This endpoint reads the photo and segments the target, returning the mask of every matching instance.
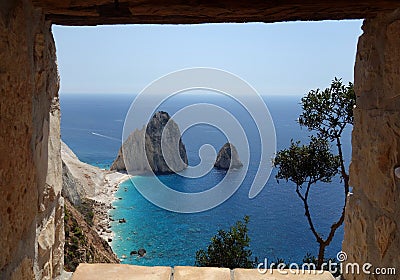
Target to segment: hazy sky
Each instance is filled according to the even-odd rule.
[[[353,70],[358,36],[362,33],[361,28],[362,21],[325,21],[321,22],[298,22],[267,24],[213,24],[191,25],[127,25],[88,27],[67,27],[53,26],[57,49],[58,62],[61,79],[61,93],[138,93],[150,82],[170,72],[191,67],[212,67],[229,71],[246,80],[262,94],[289,94],[302,95],[314,88],[325,88],[335,76],[342,77],[344,81],[353,81]]]

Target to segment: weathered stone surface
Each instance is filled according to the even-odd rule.
[[[62,192],[65,198],[69,199],[74,205],[79,205],[81,199],[88,197],[94,197],[98,191],[106,185],[105,178],[105,172],[103,172],[97,167],[81,162],[75,154],[65,143],[61,141],[61,145],[62,173]]]
[[[350,195],[348,198],[347,206],[346,210],[351,211],[351,214],[347,213],[345,217],[345,223],[346,227],[350,225],[352,226],[352,232],[345,231],[345,235],[344,239],[349,240],[351,235],[351,244],[350,242],[343,245],[343,249],[350,258],[354,260],[360,260],[367,259],[367,245],[367,231],[371,229],[369,224],[371,221],[367,213],[365,213],[361,210],[368,207],[368,199],[356,199],[352,197],[355,195]],[[353,232],[357,232],[357,238],[354,239]]]
[[[350,184],[353,188],[353,194],[348,199],[345,222],[345,233],[343,245],[343,249],[348,255],[348,262],[356,262],[361,265],[367,262],[376,267],[400,267],[400,262],[398,255],[400,248],[400,232],[396,222],[400,220],[399,200],[400,196],[400,179],[396,177],[394,171],[400,164],[400,77],[400,10],[385,14],[381,14],[375,18],[365,20],[363,27],[364,33],[359,39],[355,70],[355,90],[357,97],[357,107],[355,114],[352,144],[352,161],[350,169]],[[362,273],[358,275],[350,273],[344,276],[349,280],[378,279],[373,274],[367,275]]]
[[[231,168],[235,169],[236,168],[240,168],[244,165],[240,161],[238,153],[235,146],[231,143],[227,143],[219,150],[214,166],[215,168],[227,170]]]
[[[160,111],[155,113],[147,125],[140,130],[136,130],[130,134],[120,149],[117,157],[110,168],[112,170],[128,170],[129,174],[145,173],[151,171],[157,174],[161,174],[177,172],[184,170],[187,166],[188,161],[185,147],[181,139],[181,134],[178,126],[170,117],[168,113]]]
[[[382,208],[394,214],[397,204],[398,197],[396,195],[398,189],[394,174],[394,168],[398,164],[399,157],[397,154],[400,148],[400,126],[398,122],[400,119],[400,112],[375,109],[369,109],[363,110],[358,107],[364,106],[360,97],[360,105],[358,105],[354,115],[357,122],[354,128],[353,137],[353,157],[356,153],[358,160],[353,160],[351,166],[351,171],[354,174],[370,174],[365,171],[370,170],[374,176],[351,176],[351,186],[357,186],[377,208]]]
[[[77,269],[73,275],[72,280],[103,280],[116,279],[117,275],[119,280],[137,280],[141,279],[152,280],[170,280],[171,271],[171,267],[161,267],[163,266],[156,267],[136,266],[132,265],[120,264],[80,264]]]
[[[287,270],[276,271],[276,269],[267,271],[266,273],[261,273],[256,269],[237,269],[231,270],[227,268],[205,267],[175,266],[173,270],[169,267],[156,267],[138,266],[122,264],[80,264],[73,276],[72,280],[94,279],[98,280],[107,279],[116,279],[116,277],[121,280],[137,280],[141,279],[152,280],[162,280],[166,279],[183,280],[245,280],[320,280],[334,280],[335,278],[328,272],[302,272],[301,269],[298,273]]]
[[[250,279],[255,280],[333,280],[335,279],[330,273],[326,272],[320,273],[320,271],[316,272],[310,272],[312,273],[304,272],[304,274],[301,270],[297,273],[294,273],[288,270],[279,271],[277,270],[267,270],[265,274],[260,273],[257,269],[234,269],[233,274],[233,279],[238,280],[246,280]],[[292,271],[296,272],[295,270]]]
[[[174,280],[184,280],[188,279],[195,280],[201,280],[205,279],[210,280],[231,280],[230,273],[230,269],[226,268],[206,267],[196,267],[182,266],[178,266],[174,268]]]
[[[54,245],[55,239],[55,224],[54,217],[53,215],[46,223],[39,234],[38,238],[38,242],[40,249],[44,251],[49,249]]]
[[[358,43],[358,50],[356,58],[355,85],[355,90],[358,98],[357,103],[358,109],[385,109],[393,111],[398,111],[400,100],[398,94],[400,86],[400,82],[397,78],[399,74],[399,51],[398,47],[399,39],[398,32],[400,23],[398,21],[400,9],[389,14],[382,14],[375,18],[366,20],[362,28],[364,32]],[[376,92],[379,88],[381,92]]]
[[[351,1],[341,0],[333,1],[329,0],[311,1],[288,0],[282,1],[265,1],[259,0],[251,1],[229,0],[207,1],[198,1],[194,2],[181,0],[166,1],[152,0],[141,1],[137,0],[121,0],[117,1],[111,0],[78,0],[74,1],[60,0],[33,0],[36,5],[44,8],[47,18],[58,24],[69,25],[84,25],[128,23],[173,23],[177,24],[190,23],[233,22],[269,22],[303,20],[346,19],[358,19],[376,16],[378,12],[390,11],[400,7],[400,3],[395,0],[380,1],[368,0],[355,0]]]
[[[12,273],[10,279],[13,280],[30,279],[34,279],[33,268],[33,261],[30,259],[25,257],[20,264]]]
[[[73,205],[77,205],[81,204],[81,197],[78,191],[81,187],[81,183],[73,176],[67,164],[63,161],[62,162],[62,183],[63,181],[62,193],[63,197],[67,198]]]
[[[57,207],[55,211],[55,243],[52,249],[52,263],[53,277],[63,274],[64,264],[64,245],[65,241],[64,230],[64,199],[61,195],[58,200]]]
[[[48,126],[43,134],[49,134],[44,140],[47,144],[47,150],[46,167],[47,171],[45,185],[39,189],[39,200],[36,230],[37,236],[38,255],[35,274],[37,278],[48,279],[52,279],[60,274],[63,269],[64,228],[63,224],[64,210],[64,201],[61,195],[62,184],[61,179],[60,129],[60,109],[58,96],[54,96],[51,100],[49,113]],[[47,88],[45,89],[58,94],[58,79],[57,70],[54,64],[54,68],[48,69],[56,74],[56,81],[42,85]],[[51,37],[52,43],[50,53],[55,61],[55,55],[54,42]],[[42,49],[41,39],[38,48]],[[41,36],[35,38],[43,38]]]
[[[55,49],[51,31],[51,24],[47,22],[41,10],[33,7],[30,1],[24,0],[13,1],[8,0],[0,2],[0,125],[1,129],[0,136],[0,242],[1,246],[0,263],[0,279],[31,279],[52,278],[56,275],[53,269],[54,265],[62,266],[63,257],[53,253],[63,246],[63,229],[56,226],[55,220],[49,228],[48,223],[62,206],[62,200],[60,196],[61,185],[59,151],[59,110],[57,94],[59,81],[55,61]],[[61,230],[58,235],[56,230]],[[56,218],[62,219],[62,215]]]
[[[381,216],[376,220],[375,225],[375,239],[376,241],[381,254],[380,254],[382,259],[385,255],[387,250],[390,247],[393,240],[395,236],[395,232],[397,228],[396,222],[390,219],[385,216]]]

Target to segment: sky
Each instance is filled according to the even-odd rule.
[[[353,71],[358,37],[362,34],[362,20],[345,21],[295,22],[266,24],[262,23],[181,25],[122,25],[87,27],[75,27],[53,26],[53,30],[57,49],[58,64],[61,81],[60,94],[83,93],[116,93],[137,94],[153,81],[171,72],[192,67],[210,67],[225,70],[237,75],[248,82],[262,95],[303,95],[312,89],[328,87],[334,77],[342,78],[346,83],[353,80]]]

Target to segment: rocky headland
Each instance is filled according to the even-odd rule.
[[[140,130],[136,130],[131,133],[121,147],[117,157],[109,170],[124,171],[128,171],[129,174],[138,174],[145,173],[152,171],[156,174],[163,174],[179,172],[185,169],[188,163],[185,146],[182,141],[181,137],[181,133],[177,124],[172,120],[167,112],[160,111],[155,113],[147,125]]]
[[[220,169],[227,170],[231,168],[237,169],[242,167],[243,165],[239,158],[239,156],[235,146],[232,144],[228,142],[219,150],[214,166],[215,168]]]

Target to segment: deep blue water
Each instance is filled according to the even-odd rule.
[[[262,259],[266,257],[270,259],[283,258],[289,261],[300,262],[307,252],[317,255],[318,245],[309,229],[302,204],[297,196],[293,185],[282,181],[278,184],[275,178],[276,170],[273,171],[263,191],[254,199],[248,199],[248,191],[257,168],[260,156],[260,141],[257,136],[256,127],[247,113],[240,105],[226,97],[210,95],[190,95],[178,97],[163,104],[159,108],[172,114],[183,107],[197,102],[208,102],[222,106],[231,112],[246,129],[251,151],[249,170],[242,185],[232,197],[216,208],[198,214],[183,214],[170,212],[153,205],[141,196],[130,181],[123,183],[115,196],[123,198],[114,202],[116,209],[111,212],[115,219],[124,218],[128,221],[124,224],[112,223],[112,230],[117,234],[112,243],[113,249],[120,258],[124,254],[129,257],[122,262],[143,265],[193,265],[196,250],[206,247],[213,235],[221,228],[227,228],[245,215],[250,215],[249,233],[253,255]],[[116,155],[121,143],[123,122],[134,96],[120,95],[66,95],[61,95],[61,109],[62,113],[61,130],[62,138],[78,156],[82,161],[102,167],[109,167]],[[277,149],[288,147],[291,138],[307,141],[308,131],[300,129],[296,121],[300,112],[300,96],[269,96],[264,98],[274,121],[277,138]],[[338,179],[332,183],[313,188],[310,196],[311,212],[319,232],[328,233],[329,225],[339,217],[343,200],[343,188]],[[197,125],[184,133],[183,138],[186,147],[190,166],[200,163],[198,152],[202,144],[212,144],[217,151],[226,141],[222,133],[215,128],[205,125]],[[211,188],[225,176],[225,172],[213,169],[210,173],[200,179],[189,179],[176,175],[167,175],[159,176],[160,180],[176,190],[191,192],[196,192]],[[340,227],[326,253],[326,257],[334,257],[340,249],[343,236],[343,227]],[[350,157],[350,131],[345,131],[344,147],[347,164]],[[130,257],[129,252],[144,247],[148,252],[144,258]],[[146,183],[146,177],[137,176],[132,181]]]

